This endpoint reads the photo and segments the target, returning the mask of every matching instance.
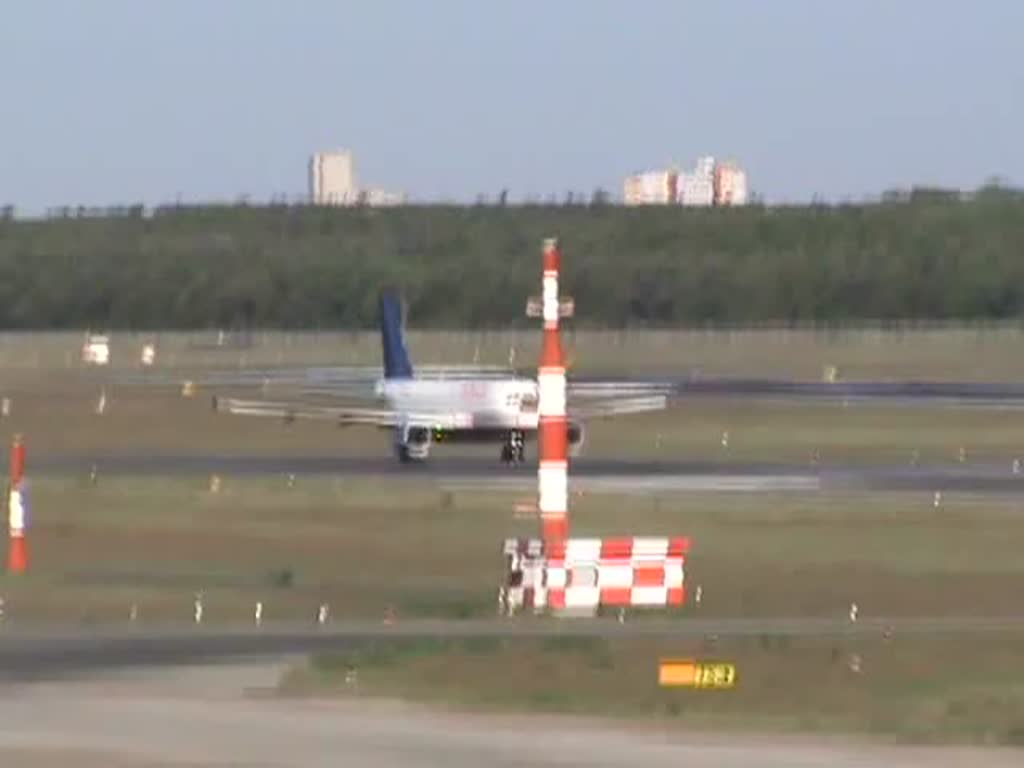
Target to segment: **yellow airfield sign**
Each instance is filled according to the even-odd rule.
[[[737,677],[736,665],[726,662],[703,662],[690,659],[662,659],[659,664],[659,685],[663,687],[686,687],[698,689],[728,689],[735,686]]]

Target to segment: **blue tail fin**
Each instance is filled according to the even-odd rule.
[[[383,348],[383,355],[384,375],[386,379],[404,379],[413,377],[413,369],[404,343],[402,324],[402,306],[400,298],[395,292],[388,291],[382,294],[380,301],[380,324]]]

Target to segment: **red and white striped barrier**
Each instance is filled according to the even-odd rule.
[[[683,606],[685,599],[684,566],[690,543],[686,537],[623,537],[619,538],[581,538],[550,542],[537,539],[510,539],[505,542],[506,572],[501,594],[501,611],[510,616],[522,610],[595,613],[599,607],[640,607],[659,608]]]

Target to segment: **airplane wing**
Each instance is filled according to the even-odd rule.
[[[327,406],[307,403],[233,398],[215,398],[215,411],[232,415],[255,416],[278,418],[288,422],[300,419],[334,421],[341,425],[354,423],[387,426],[394,424],[394,412],[385,409]]]
[[[340,406],[329,406],[307,403],[242,399],[236,398],[215,398],[214,405],[218,412],[236,415],[278,418],[289,423],[299,419],[333,421],[340,426],[367,425],[385,428],[395,426],[399,423],[430,428],[455,428],[472,426],[472,414],[456,412],[419,412],[399,413],[393,410]]]
[[[571,403],[568,408],[568,416],[582,420],[613,417],[612,416],[664,410],[667,406],[667,398],[664,394],[633,397],[618,397],[601,400],[595,399],[577,404]]]
[[[597,379],[585,380],[578,380],[568,379],[567,384],[567,394],[570,399],[577,398],[587,399],[594,398],[607,398],[646,397],[658,395],[668,396],[672,394],[672,385],[657,381]]]
[[[316,420],[333,422],[340,426],[366,425],[384,428],[394,427],[399,423],[430,428],[472,428],[474,419],[472,413],[458,412],[413,412],[400,414],[394,410],[343,406],[331,406],[308,403],[232,398],[215,398],[214,405],[217,412],[235,415],[276,418],[288,423],[298,420]],[[667,406],[667,398],[662,395],[610,398],[603,400],[594,399],[568,407],[568,417],[585,421],[622,415],[664,410]]]

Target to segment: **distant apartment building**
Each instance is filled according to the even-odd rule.
[[[315,205],[326,205],[345,206],[364,205],[376,207],[405,205],[406,198],[404,193],[375,188],[361,189],[357,184],[352,153],[347,150],[315,153],[309,163],[309,200]]]
[[[312,156],[309,166],[309,190],[311,202],[316,205],[351,205],[358,201],[353,157],[351,151],[343,150],[317,153]]]
[[[717,163],[713,157],[706,156],[698,159],[693,170],[681,172],[673,169],[649,171],[630,175],[624,181],[623,194],[624,204],[628,206],[676,204],[695,207],[739,205],[746,204],[748,195],[746,173],[733,162]]]
[[[406,197],[404,193],[390,191],[378,188],[371,188],[360,192],[360,202],[371,207],[381,207],[400,206],[406,204]]]
[[[714,203],[718,206],[741,206],[747,203],[748,195],[746,173],[733,162],[726,162],[716,165],[714,173]]]
[[[686,206],[711,206],[714,202],[714,184],[715,162],[713,157],[700,157],[692,171],[680,174],[680,179],[677,192],[677,203]]]
[[[677,175],[675,171],[667,170],[663,171],[651,171],[639,173],[627,177],[624,183],[624,198],[625,204],[630,206],[643,205],[662,205],[674,203],[676,199]]]

